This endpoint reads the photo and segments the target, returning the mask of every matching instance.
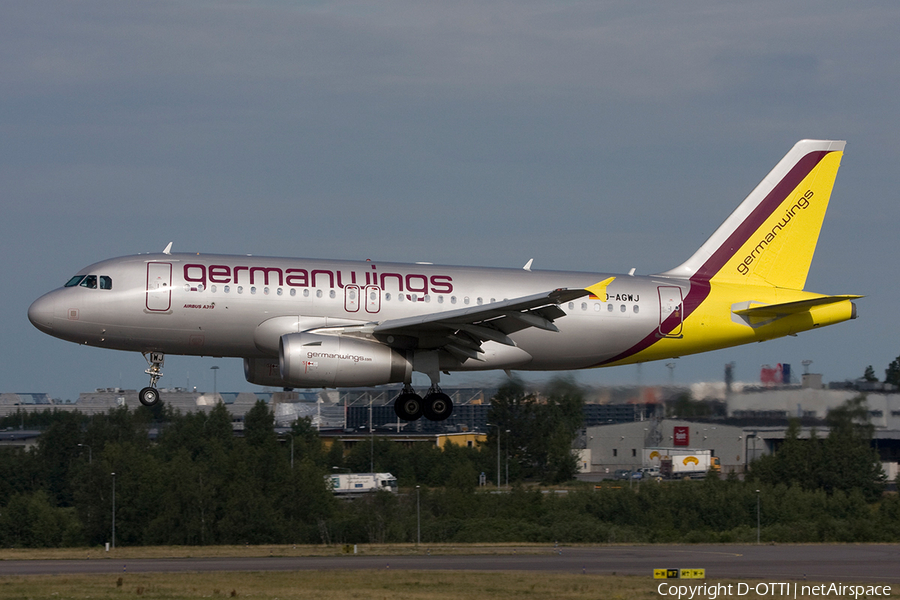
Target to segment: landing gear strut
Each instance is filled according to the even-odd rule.
[[[142,353],[150,367],[144,372],[150,376],[150,382],[149,386],[141,389],[138,396],[140,401],[144,406],[151,407],[158,403],[160,399],[160,395],[156,387],[157,382],[163,375],[161,369],[164,363],[164,354],[159,352],[152,352],[148,353]]]
[[[424,399],[416,393],[408,383],[394,403],[395,412],[400,419],[407,421],[414,421],[423,416],[431,421],[442,421],[446,419],[452,414],[453,406],[451,398],[440,390],[439,386],[432,386],[429,390]]]

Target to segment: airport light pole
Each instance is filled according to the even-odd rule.
[[[507,429],[506,431],[507,435],[506,455],[505,459],[506,459],[505,467],[506,473],[506,481],[505,481],[507,491],[509,488],[509,449],[508,447],[511,430]]]
[[[497,427],[497,487],[499,491],[501,488],[502,477],[501,468],[501,447],[500,443],[501,439],[501,430],[499,424],[486,423],[487,426],[493,426]]]
[[[760,490],[758,489],[756,490],[757,498],[757,544],[761,543],[760,542]]]
[[[219,367],[215,365],[209,368],[213,371],[214,381],[214,399],[217,399],[217,372],[219,369]]]
[[[112,480],[112,523],[111,546],[115,550],[115,527],[116,523],[115,512],[115,484],[116,480],[115,478],[116,474],[111,472]]]
[[[284,433],[284,435],[290,438],[290,465],[292,471],[294,467],[294,446],[293,435],[290,433]]]
[[[93,464],[92,463],[92,450],[90,445],[80,443],[76,445],[79,447],[84,447],[88,448],[89,452],[89,465]]]
[[[373,409],[372,402],[373,400],[370,395],[368,414],[369,418],[370,449],[370,468],[372,473],[375,474],[374,463],[374,438],[373,415]]]

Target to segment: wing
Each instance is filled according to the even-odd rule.
[[[310,333],[373,337],[381,342],[397,348],[418,349],[444,349],[462,361],[472,358],[478,360],[484,342],[491,341],[510,346],[517,345],[508,335],[530,327],[553,332],[559,331],[553,322],[566,314],[558,305],[592,293],[597,294],[611,282],[611,278],[586,289],[561,288],[547,292],[466,308],[355,326],[318,328]]]

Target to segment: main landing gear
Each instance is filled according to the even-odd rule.
[[[157,404],[160,399],[159,391],[155,388],[158,381],[163,375],[161,369],[164,363],[164,354],[157,352],[148,353],[142,353],[150,366],[145,372],[150,376],[150,382],[149,387],[142,388],[138,395],[139,400],[144,406],[151,407]]]
[[[427,393],[424,399],[415,392],[408,383],[395,401],[394,406],[395,412],[400,419],[407,421],[414,421],[423,416],[432,421],[442,421],[446,419],[452,414],[453,406],[451,398],[440,390],[438,386],[433,385]]]

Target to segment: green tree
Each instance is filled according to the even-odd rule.
[[[878,455],[871,443],[873,438],[874,428],[870,422],[866,398],[863,394],[845,402],[841,407],[829,411],[826,419],[829,429],[829,434],[822,447],[821,485],[828,493],[839,489],[848,492],[858,489],[870,502],[878,498],[882,491],[885,478]]]
[[[268,444],[274,443],[276,439],[274,428],[274,415],[266,403],[262,400],[258,400],[250,410],[245,414],[244,421],[244,438],[250,446],[254,446],[258,447]]]
[[[577,472],[577,460],[572,450],[572,444],[583,424],[583,415],[584,399],[583,390],[570,379],[554,379],[546,390],[548,402],[540,407],[539,417],[547,426],[543,464],[538,465],[541,480],[547,483],[560,483],[574,478]]]
[[[865,396],[857,396],[838,408],[829,411],[826,421],[829,429],[828,438],[821,439],[813,433],[808,440],[799,440],[799,425],[794,419],[790,424],[784,442],[775,454],[759,458],[751,464],[750,476],[768,485],[786,484],[796,484],[807,490],[821,489],[830,494],[840,491],[847,493],[858,491],[869,501],[877,500],[883,488],[884,477],[878,455],[871,445],[873,428],[869,421]]]
[[[886,370],[884,382],[900,387],[900,355],[891,362]]]
[[[868,365],[864,372],[863,379],[868,382],[877,382],[878,379],[874,372],[872,365]]]
[[[571,450],[571,445],[583,421],[583,392],[572,380],[558,379],[550,383],[546,392],[547,401],[541,404],[535,394],[528,393],[521,381],[513,379],[499,389],[492,401],[488,419],[493,426],[488,434],[488,448],[495,453],[498,447],[498,432],[501,456],[507,451],[512,462],[511,474],[515,480],[517,475],[537,478],[546,483],[555,483],[571,479],[577,471],[577,462]]]

